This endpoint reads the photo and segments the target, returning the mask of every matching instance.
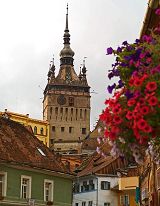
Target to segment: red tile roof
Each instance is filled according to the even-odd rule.
[[[26,165],[33,167],[55,171],[59,172],[66,173],[66,169],[62,163],[57,161],[52,151],[48,148],[41,142],[26,128],[21,124],[13,121],[9,119],[2,117],[0,117],[0,162],[8,162]]]
[[[126,161],[121,159],[122,158],[113,157],[109,155],[106,157],[105,158],[95,152],[95,153],[90,156],[89,158],[84,161],[78,169],[78,176],[86,176],[92,174],[110,174],[115,175],[117,173],[117,169],[120,168],[122,168],[126,166]]]

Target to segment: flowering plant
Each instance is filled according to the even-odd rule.
[[[141,40],[136,40],[134,44],[130,44],[126,41],[122,43],[122,46],[114,50],[111,47],[107,49],[107,54],[113,54],[116,56],[116,60],[115,64],[112,64],[112,70],[110,70],[108,75],[109,79],[116,77],[120,78],[117,85],[115,82],[113,85],[108,86],[108,92],[111,93],[114,91],[113,97],[105,101],[106,108],[100,116],[100,118],[105,124],[105,130],[104,134],[110,141],[113,146],[111,153],[115,154],[124,155],[124,154],[133,155],[138,163],[143,162],[143,153],[144,149],[147,149],[154,161],[160,163],[160,95],[160,34],[159,36],[160,27],[157,27],[150,36],[145,35]],[[160,16],[160,8],[155,12]]]

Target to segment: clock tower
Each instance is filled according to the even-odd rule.
[[[81,141],[87,136],[90,131],[90,88],[87,82],[86,73],[85,60],[83,63],[83,67],[78,76],[74,69],[73,60],[74,52],[70,46],[70,36],[68,26],[68,6],[67,4],[66,25],[63,38],[64,42],[64,46],[60,53],[60,67],[59,72],[57,76],[55,76],[55,70],[54,61],[50,66],[48,76],[48,82],[44,91],[43,110],[43,118],[49,122],[50,126],[50,141],[49,146],[59,153],[77,153],[80,149]]]

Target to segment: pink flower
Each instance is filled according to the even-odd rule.
[[[144,119],[140,119],[137,123],[138,128],[142,130],[147,126],[147,123]]]
[[[130,98],[132,99],[128,100],[127,104],[129,107],[133,106],[136,102],[134,98]]]
[[[126,115],[126,117],[129,121],[130,120],[133,118],[133,113],[130,111],[128,111]]]
[[[144,133],[145,132],[148,133],[152,132],[152,130],[151,126],[147,125],[143,128]]]
[[[148,114],[149,111],[149,107],[147,106],[142,106],[140,109],[141,114],[145,115]]]
[[[121,112],[122,109],[121,108],[119,104],[118,104],[114,106],[112,110],[114,112],[112,113],[117,113],[117,114]]]
[[[158,8],[155,13],[159,16],[160,16],[160,8]]]
[[[120,124],[122,122],[122,118],[120,118],[120,117],[116,115],[117,116],[114,116],[113,120],[116,125]]]
[[[146,86],[146,89],[151,92],[157,89],[157,85],[156,82],[148,82]]]
[[[143,82],[140,78],[135,78],[134,81],[134,86],[137,86],[138,87],[139,85],[140,87]]]
[[[158,100],[155,96],[151,96],[148,100],[149,105],[152,106],[156,106],[158,104]]]

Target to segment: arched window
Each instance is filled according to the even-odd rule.
[[[84,117],[86,121],[87,115],[87,110],[85,108],[85,112]]]
[[[55,110],[55,114],[58,115],[58,107],[56,107]]]
[[[41,128],[40,131],[41,135],[43,135],[43,128]]]
[[[34,130],[34,134],[37,134],[37,127],[35,125]]]

